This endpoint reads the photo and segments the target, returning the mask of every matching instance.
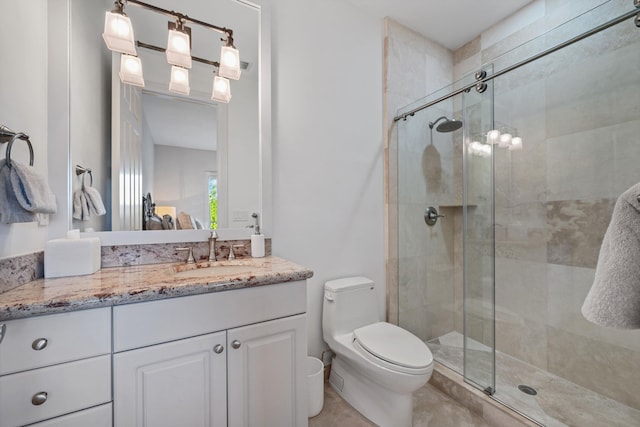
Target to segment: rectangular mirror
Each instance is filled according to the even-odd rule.
[[[238,230],[236,234],[250,234],[251,213],[259,212],[264,226],[268,227],[270,218],[269,203],[263,203],[270,184],[270,113],[265,106],[269,103],[267,47],[264,38],[266,16],[262,8],[248,2],[229,0],[198,1],[154,0],[153,5],[232,30],[243,67],[241,79],[231,81],[231,101],[227,104],[211,101],[211,92],[215,66],[194,61],[189,73],[190,94],[178,94],[169,90],[171,70],[164,53],[137,46],[145,83],[144,88],[122,84],[119,77],[120,55],[108,50],[102,38],[105,12],[115,8],[112,0],[70,0],[70,153],[69,226],[86,232],[137,231],[145,229],[143,198],[150,194],[159,218],[166,212],[173,216],[173,227],[180,223],[182,229]],[[165,49],[167,43],[168,25],[172,18],[125,2],[125,12],[131,19],[135,40]],[[211,61],[219,61],[222,34],[195,24],[187,24],[191,29],[192,56]],[[83,183],[97,190],[105,206],[106,215],[85,214],[76,206]],[[152,230],[162,229],[162,224],[153,224]],[[136,241],[135,237],[128,235],[125,240]]]

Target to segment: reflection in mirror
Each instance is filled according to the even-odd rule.
[[[172,218],[159,228],[243,228],[251,224],[251,212],[260,212],[260,136],[258,96],[259,10],[233,0],[197,1],[154,0],[153,4],[216,25],[233,29],[235,45],[239,50],[243,68],[240,80],[231,82],[231,101],[227,105],[210,100],[215,67],[194,61],[189,73],[189,96],[169,91],[171,68],[164,53],[138,47],[145,83],[145,88],[121,84],[119,76],[120,54],[109,52],[102,38],[105,12],[113,9],[113,2],[104,0],[71,0],[70,134],[70,159],[73,167],[79,165],[92,170],[93,186],[101,196],[106,209],[106,215],[90,215],[82,220],[72,219],[70,226],[85,231],[143,230],[146,217],[142,199],[150,193],[159,219],[166,214]],[[166,48],[169,17],[127,3],[125,12],[131,19],[136,41]],[[192,28],[192,56],[219,62],[222,35],[194,24]],[[83,177],[71,172],[70,201],[74,192],[81,188]]]

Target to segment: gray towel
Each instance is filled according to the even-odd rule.
[[[611,221],[605,234],[600,251],[593,285],[588,294],[582,308],[582,314],[587,320],[603,326],[627,329],[640,329],[640,182],[623,193],[616,201]]]
[[[32,166],[25,165],[12,159],[11,163],[10,174],[11,183],[16,197],[21,206],[27,211],[35,213],[53,214],[57,212],[56,199],[45,178],[38,174]]]
[[[82,214],[82,208],[81,199],[82,189],[78,189],[74,191],[73,196],[73,218],[77,220],[81,220],[83,219]]]
[[[36,214],[35,214],[24,209],[20,204],[16,198],[14,190],[11,183],[10,170],[6,163],[5,159],[0,159],[0,223],[9,223],[32,222],[37,220]]]
[[[85,186],[84,191],[88,206],[91,213],[97,216],[106,215],[106,210],[99,192],[94,188],[89,186]]]

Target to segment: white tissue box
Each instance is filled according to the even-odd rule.
[[[44,270],[45,278],[50,278],[70,276],[86,275],[94,273],[100,269],[101,265],[101,247],[99,238],[84,238],[80,239],[56,239],[46,242],[44,253]]]

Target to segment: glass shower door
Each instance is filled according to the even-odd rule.
[[[484,91],[480,92],[474,88],[462,95],[462,107],[464,127],[463,176],[463,266],[464,292],[463,296],[464,334],[464,377],[467,382],[489,394],[493,394],[495,390],[495,289],[494,272],[495,268],[494,217],[493,146],[487,132],[494,129],[493,116],[493,82],[489,81]],[[485,68],[485,72],[492,73],[491,68]]]

